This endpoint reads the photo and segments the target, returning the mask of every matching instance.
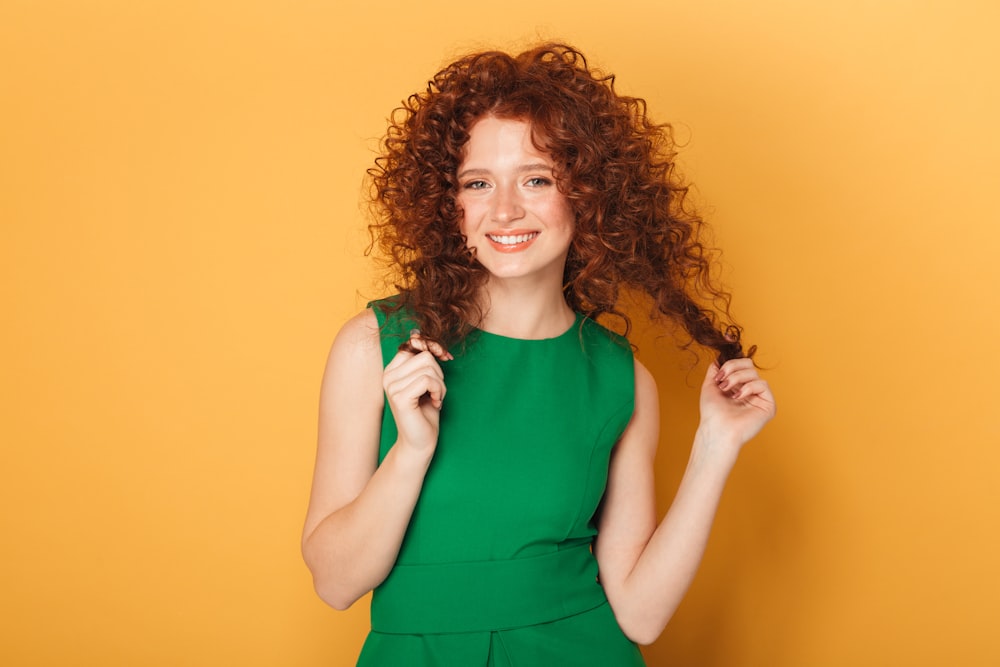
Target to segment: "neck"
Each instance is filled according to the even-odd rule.
[[[495,334],[522,339],[541,339],[555,337],[565,332],[575,320],[575,314],[566,303],[559,285],[552,289],[543,289],[536,282],[522,285],[516,283],[491,279],[484,288],[482,296],[484,317],[478,328]]]

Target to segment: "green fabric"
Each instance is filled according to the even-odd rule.
[[[372,628],[358,665],[550,667],[554,665],[644,665],[637,647],[621,633],[597,578],[597,563],[589,548],[596,534],[593,517],[605,489],[611,450],[630,420],[634,405],[634,367],[628,342],[579,314],[573,327],[558,337],[542,340],[519,340],[476,330],[452,352],[456,359],[441,363],[447,387],[438,445],[393,571],[372,597]],[[412,316],[388,300],[372,303],[381,329],[383,362],[388,364],[415,325]],[[396,440],[397,429],[387,404],[382,419],[380,462]]]

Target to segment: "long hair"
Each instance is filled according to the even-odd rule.
[[[691,342],[716,351],[720,363],[743,355],[740,329],[729,316],[730,295],[712,278],[713,252],[703,240],[704,221],[684,204],[688,188],[674,171],[675,148],[670,126],[649,120],[644,99],[617,94],[613,78],[590,68],[582,54],[566,44],[545,44],[515,56],[495,50],[466,56],[437,73],[423,93],[413,94],[392,114],[379,159],[371,170],[374,222],[369,226],[373,244],[391,265],[400,302],[417,314],[422,335],[448,345],[464,338],[482,318],[478,293],[487,278],[459,231],[456,172],[473,123],[485,116],[525,120],[531,123],[533,143],[552,157],[560,191],[568,196],[577,224],[564,271],[564,295],[570,307],[592,318],[611,316],[622,320],[627,335],[632,325],[622,305],[628,299],[647,303],[652,317],[665,317],[683,327]]]

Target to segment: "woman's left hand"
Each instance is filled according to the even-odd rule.
[[[743,358],[727,361],[721,368],[715,363],[711,364],[702,387],[700,399],[701,423],[699,429],[703,429],[714,439],[718,438],[727,446],[736,450],[756,435],[767,422],[776,414],[776,405],[768,383],[760,377],[751,359]]]

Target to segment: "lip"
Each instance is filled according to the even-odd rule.
[[[491,233],[486,233],[486,239],[491,247],[495,250],[502,253],[510,253],[522,251],[528,248],[539,236],[540,232],[536,230],[518,230],[504,230],[503,232]]]

